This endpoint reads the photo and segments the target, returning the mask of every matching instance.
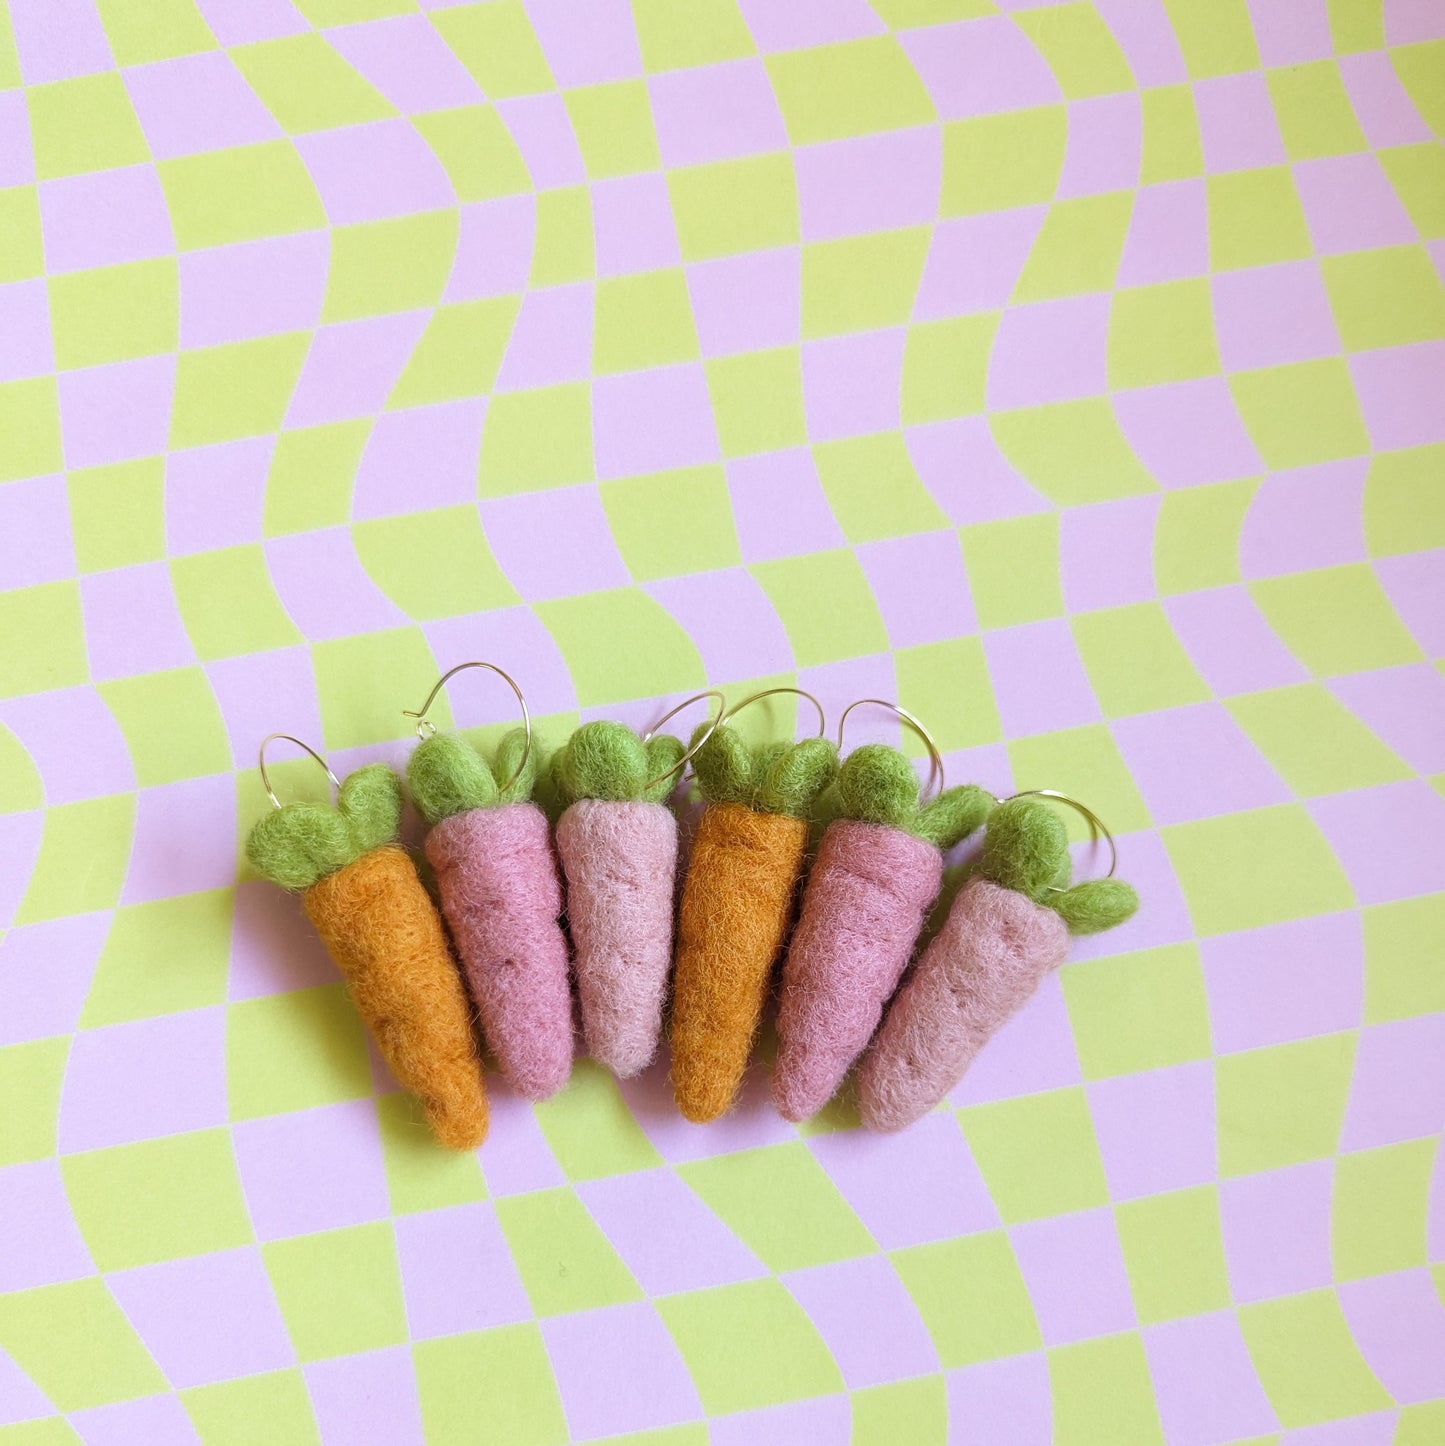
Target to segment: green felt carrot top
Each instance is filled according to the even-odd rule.
[[[1089,880],[1070,887],[1071,865],[1066,826],[1056,812],[1038,799],[1018,798],[1000,803],[988,816],[982,854],[974,872],[1058,912],[1073,934],[1099,933],[1124,922],[1137,911],[1139,900],[1132,886],[1114,877]]]
[[[351,773],[340,787],[336,806],[311,803],[293,803],[277,808],[258,821],[248,837],[247,856],[260,874],[287,889],[303,890],[395,838],[402,808],[401,781],[387,765],[375,762]]]
[[[835,778],[838,767],[837,747],[828,739],[814,738],[795,743],[779,741],[754,746],[725,723],[715,727],[693,756],[692,765],[702,797],[712,803],[737,803],[761,812],[807,818],[818,798]],[[692,735],[695,746],[709,724],[705,723]]]
[[[437,733],[419,743],[408,761],[407,775],[412,797],[424,820],[430,825],[475,808],[497,806],[530,799],[537,776],[538,750],[535,738],[527,747],[527,731],[519,726],[504,735],[490,764],[472,744],[456,733]]]
[[[581,725],[552,759],[552,779],[565,804],[584,798],[626,802],[642,801],[660,803],[666,800],[677,784],[676,771],[684,756],[684,746],[678,738],[660,733],[645,744],[639,735],[623,723],[602,720]]]
[[[982,825],[994,801],[990,794],[974,785],[961,785],[945,790],[926,804],[920,804],[920,782],[913,766],[900,750],[884,744],[865,744],[852,751],[842,765],[838,777],[838,790],[843,817],[889,826],[931,842],[943,851],[954,846]]]

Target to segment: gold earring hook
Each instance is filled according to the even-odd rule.
[[[703,735],[685,751],[677,763],[642,786],[644,793],[670,776],[679,775],[688,763],[715,732],[727,710],[727,702],[724,693],[717,689],[707,689],[693,695],[666,712],[641,738],[645,747],[669,720],[692,705],[707,698],[716,698],[719,703],[718,712]]]
[[[826,731],[826,715],[822,704],[812,693],[796,687],[788,686],[779,686],[760,691],[745,698],[727,710],[717,721],[718,725],[728,721],[748,707],[768,697],[780,694],[789,693],[805,699],[813,705],[818,712],[819,722],[817,737],[823,737]]]
[[[269,779],[265,756],[267,746],[274,741],[285,741],[293,743],[312,757],[325,771],[336,793],[339,794],[341,784],[323,756],[299,738],[282,733],[272,733],[262,740],[258,756],[260,776],[266,793],[275,808],[280,809],[282,805]]]
[[[891,701],[875,698],[857,699],[845,708],[839,719],[838,732],[838,747],[842,750],[844,727],[849,713],[858,706],[875,705],[888,709],[914,730],[924,743],[930,759],[929,786],[935,796],[943,791],[945,777],[943,761],[939,748],[927,727],[910,711]]]
[[[1097,842],[1102,835],[1110,850],[1110,865],[1103,878],[1113,878],[1117,865],[1117,848],[1112,833],[1097,814],[1081,802],[1059,791],[1050,789],[1035,789],[1018,792],[1001,802],[1007,802],[1017,799],[1032,797],[1049,799],[1062,803],[1078,812],[1088,823],[1092,840]],[[1066,891],[1050,885],[1049,892],[1062,893]]]
[[[441,676],[428,695],[420,710],[402,710],[404,716],[415,719],[417,737],[424,741],[437,733],[436,725],[426,716],[435,700],[446,684],[455,674],[470,668],[481,668],[495,673],[509,686],[517,699],[525,732],[524,748],[513,775],[498,790],[503,794],[515,784],[525,768],[532,744],[532,729],[529,713],[523,692],[511,675],[497,665],[483,661],[468,661],[453,667]]]

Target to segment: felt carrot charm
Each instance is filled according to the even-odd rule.
[[[837,783],[843,813],[826,828],[804,894],[801,912],[784,965],[778,1021],[779,1046],[771,1085],[779,1113],[795,1122],[814,1114],[826,1104],[877,1028],[885,1004],[897,986],[942,881],[943,853],[981,825],[993,801],[985,791],[970,785],[949,789],[921,807],[919,780],[910,761],[896,748],[872,743],[854,750],[842,765]]]
[[[523,703],[524,726],[505,734],[490,765],[469,742],[455,734],[426,733],[425,714],[437,692],[457,667],[442,678],[417,717],[423,738],[410,757],[407,773],[413,801],[430,828],[424,847],[435,874],[442,907],[480,1014],[485,1037],[504,1075],[524,1098],[535,1101],[549,1097],[566,1083],[573,1055],[573,1024],[566,939],[558,922],[563,899],[546,815],[530,798],[536,774],[536,756]]]
[[[1069,887],[1070,863],[1065,825],[1038,798],[1024,795],[999,804],[988,817],[981,861],[953,904],[944,927],[925,950],[915,970],[890,1007],[876,1041],[865,1058],[859,1077],[860,1112],[866,1125],[880,1131],[898,1130],[927,1113],[955,1086],[985,1043],[1033,994],[1044,977],[1067,957],[1069,933],[1094,934],[1123,922],[1137,910],[1138,897],[1130,885],[1110,876]],[[1081,809],[1094,824],[1094,816],[1061,795],[1045,793]]]
[[[672,1074],[676,1104],[687,1119],[701,1124],[722,1114],[734,1101],[756,1036],[775,965],[787,933],[807,844],[809,812],[837,770],[837,751],[831,740],[820,738],[752,747],[725,723],[753,698],[732,709],[697,752],[692,763],[706,806],[698,826],[681,900],[671,1028]]]
[[[418,1098],[436,1138],[451,1149],[475,1149],[486,1136],[488,1113],[470,1005],[449,948],[441,920],[408,855],[395,841],[402,804],[400,779],[382,763],[357,769],[338,787],[336,808],[306,803],[279,804],[266,774],[263,742],[261,761],[262,781],[276,808],[253,827],[247,842],[247,856],[261,874],[286,888],[300,891],[303,907],[347,982],[349,995],[396,1079]]]

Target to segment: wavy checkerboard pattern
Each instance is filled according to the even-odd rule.
[[[12,0],[0,6],[0,1435],[0,1443],[652,1443],[1289,1443],[1423,1446],[1445,1440],[1445,292],[1445,9],[1434,0],[1116,0],[1036,6],[975,0],[421,0]],[[533,1110],[497,1088],[493,1137],[478,1159],[439,1155],[380,1070],[292,900],[237,870],[238,841],[263,806],[253,750],[273,727],[322,741],[338,768],[407,754],[401,719],[444,666],[483,655],[515,671],[553,741],[583,717],[646,718],[696,686],[797,682],[829,702],[893,695],[934,723],[956,779],[1072,790],[1110,820],[1147,907],[1116,935],[1083,944],[944,1107],[899,1139],[864,1137],[843,1107],[799,1131],[772,1116],[760,1073],[735,1116],[700,1131],[675,1117],[660,1070],[623,1089],[585,1064],[564,1096]],[[495,719],[497,694],[458,679],[457,719]]]

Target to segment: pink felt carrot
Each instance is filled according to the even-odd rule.
[[[574,962],[585,1043],[592,1055],[623,1079],[638,1073],[652,1061],[658,1044],[673,944],[674,887],[678,850],[677,820],[665,803],[685,751],[677,738],[660,734],[645,744],[631,729],[617,722],[599,721],[582,725],[553,759],[553,778],[562,799],[570,802],[557,824],[556,841],[566,881],[568,920],[575,950]]]
[[[859,1104],[864,1123],[877,1131],[899,1130],[929,1112],[956,1085],[987,1040],[1029,999],[1045,976],[1066,958],[1070,933],[1095,933],[1119,924],[1133,914],[1139,903],[1132,886],[1110,877],[1067,887],[1070,867],[1066,830],[1057,815],[1035,799],[1020,798],[1000,804],[989,815],[982,856],[974,873],[953,904],[944,927],[925,950],[915,970],[892,1003],[877,1038],[859,1070]]]
[[[796,1122],[819,1111],[839,1087],[850,1065],[868,1043],[905,968],[942,878],[943,852],[977,828],[989,810],[990,796],[971,785],[948,790],[925,806],[919,805],[919,781],[910,762],[900,751],[884,745],[864,745],[847,757],[837,779],[843,815],[827,825],[804,895],[801,913],[784,966],[778,1023],[779,1046],[771,1084],[775,1103],[782,1116]]]
[[[491,768],[470,744],[455,734],[436,734],[417,745],[407,767],[413,800],[431,828],[424,849],[436,875],[441,904],[481,1018],[484,1033],[503,1073],[523,1097],[536,1101],[549,1097],[566,1082],[572,1062],[574,1038],[566,940],[559,922],[563,899],[546,814],[529,798],[535,778],[535,759],[524,728],[506,734]]]

